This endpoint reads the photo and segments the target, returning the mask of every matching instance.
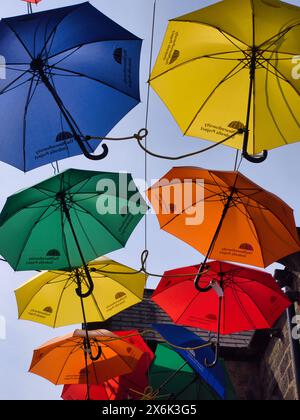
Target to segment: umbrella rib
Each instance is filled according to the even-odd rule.
[[[287,101],[281,86],[278,82],[278,86],[285,103],[293,119],[300,129],[300,125],[298,120],[294,114],[288,102]],[[279,78],[277,74],[274,75],[277,77],[279,83],[279,79],[283,80],[285,82],[290,86],[291,86],[298,96],[300,96],[299,93],[289,80],[286,78],[278,71],[278,72],[280,76]],[[280,130],[276,120],[272,113],[271,112],[271,107],[269,106],[268,107],[271,114],[272,119],[275,124],[277,129],[283,138],[285,144],[288,144]],[[276,69],[270,61],[269,65],[276,70]],[[269,105],[269,99],[267,95],[267,97],[268,105]]]
[[[90,246],[90,247],[94,253],[96,258],[98,257],[96,256],[98,256],[96,251],[92,243],[92,242],[87,234],[79,217],[77,213],[78,209],[77,211],[74,209],[76,217],[77,220],[81,228],[83,233],[87,240]]]
[[[16,268],[17,269],[24,252],[25,248],[27,245],[33,231],[39,223],[43,218],[43,217],[48,210],[50,208],[46,208],[38,218],[31,228],[26,237],[24,243],[22,247],[23,249],[23,251],[21,251],[17,260],[17,262],[15,266]],[[55,210],[49,215],[52,215]]]
[[[241,312],[245,315],[244,316],[250,325],[252,325],[251,329],[256,330],[256,327],[252,319],[247,312],[242,304],[242,303],[239,296],[238,295],[237,291],[232,285],[231,289],[239,307],[240,307]]]
[[[139,99],[133,96],[127,92],[125,92],[122,90],[102,80],[86,75],[83,73],[70,70],[55,66],[50,66],[50,67],[60,71],[63,71],[72,75],[89,79],[90,80],[97,82],[118,92],[123,94],[128,97],[138,102],[139,102]]]
[[[9,24],[7,19],[3,19],[2,22],[4,22],[8,27],[14,34],[25,50],[31,59],[33,60],[34,58],[25,44],[18,33],[14,30],[12,26]]]
[[[126,246],[110,231],[110,229],[103,224],[100,220],[96,218],[88,211],[83,207],[77,203],[75,201],[75,205],[79,207],[84,211],[92,218],[102,226],[122,247]]]
[[[293,25],[281,31],[281,32],[274,35],[268,39],[263,42],[263,43],[259,45],[259,49],[263,49],[260,47],[262,47],[266,44],[267,44],[274,39],[274,40],[268,48],[271,46],[283,37],[289,32],[296,27],[300,25],[300,23],[297,23]],[[268,50],[264,50],[262,51],[266,51]],[[284,54],[286,54],[285,52]],[[294,53],[293,55],[295,55]]]
[[[178,317],[177,316],[176,322],[178,323],[180,320],[184,315],[190,308],[195,301],[199,298],[199,291],[198,293],[197,290],[195,295],[189,303]],[[189,282],[188,280],[187,282]]]
[[[256,239],[260,245],[261,241],[260,240],[260,234],[259,236],[258,230],[251,215],[248,210],[246,206],[246,203],[245,205],[241,199],[241,204],[245,209],[246,213],[244,214],[241,209],[237,206],[236,207],[245,217],[246,215],[246,219],[248,222],[248,224],[252,233],[256,238]],[[261,248],[261,252],[260,252],[263,264],[266,265],[265,259]],[[250,222],[251,220],[252,224]],[[254,231],[253,229],[254,227]]]
[[[289,229],[275,213],[268,209],[266,210],[269,211],[276,220],[277,218],[277,220],[284,229],[288,232],[290,236],[294,239],[295,231],[294,233],[289,230]],[[273,253],[270,250],[268,251],[271,253]],[[290,242],[287,243],[290,244]],[[296,243],[296,238],[295,241]],[[262,208],[261,210],[263,210]]]
[[[203,109],[216,92],[225,82],[229,80],[244,69],[246,67],[244,66],[238,69],[241,65],[241,63],[238,63],[233,69],[228,72],[225,76],[214,88],[204,101],[187,127],[184,132],[184,135],[186,135],[188,131],[191,127]]]
[[[60,220],[61,224],[62,242],[66,258],[69,265],[70,270],[71,268],[72,267],[69,253],[68,246],[65,233],[65,223],[67,219],[65,214],[62,208],[60,208]]]
[[[279,73],[279,74],[284,80],[287,84],[289,84],[299,97],[299,92],[297,90],[293,85],[279,70],[270,62],[269,61],[270,66],[275,70],[275,72]]]
[[[32,80],[34,76],[32,76],[27,80],[23,82],[14,87],[12,87],[15,83],[23,77],[26,73],[30,73],[29,70],[25,70],[27,71],[22,71],[24,72],[20,75],[6,86],[0,91],[0,95],[1,95],[12,90],[17,88],[27,83]]]
[[[78,343],[76,343],[77,345],[77,347],[73,346],[71,348],[70,346],[71,350],[68,354],[59,373],[56,381],[56,385],[57,385],[59,384],[59,380],[68,362],[70,358],[78,349]]]
[[[190,205],[181,210],[180,213],[175,214],[174,217],[173,217],[160,227],[164,228],[163,229],[168,225],[172,223],[177,217],[181,216],[188,210],[192,208],[199,203],[203,202],[204,203],[209,199],[220,195],[217,193],[211,196],[212,197],[201,199],[203,200],[198,200],[194,202]],[[208,202],[218,202],[221,200],[219,199],[217,200],[212,200]]]
[[[79,45],[81,46],[76,47],[68,54],[64,57],[62,58],[58,61],[51,65],[51,67],[56,65],[62,62],[71,56],[75,53],[80,49],[81,49],[83,45]]]
[[[45,42],[43,49],[42,49],[40,54],[42,55],[46,49],[49,41],[55,35],[58,28],[67,17],[68,17],[82,5],[80,4],[73,6],[72,10],[69,10],[69,13],[67,13],[63,16],[62,17],[50,33],[46,41]],[[46,57],[49,58],[49,57],[50,56]]]
[[[65,283],[59,296],[57,307],[57,308],[54,321],[53,324],[55,329],[56,326],[59,310],[62,301],[63,295],[67,287],[67,283],[69,281],[66,281],[66,283]]]
[[[217,56],[222,55],[235,53],[238,51],[224,51],[226,52],[222,52],[211,54],[207,54],[202,56],[194,57],[182,63],[178,64],[171,68],[162,72],[157,75],[153,77],[150,77],[149,82],[151,82],[158,78],[167,74],[173,70],[175,70],[181,67],[189,64],[195,61],[196,61],[207,58],[218,59],[222,59]],[[239,59],[229,59],[227,60],[234,61],[239,61]]]
[[[206,22],[198,22],[190,20],[182,19],[176,20],[178,19],[171,19],[170,22],[176,22],[193,23],[193,24],[206,26],[214,29],[218,31],[224,35],[225,37],[225,33],[227,35],[226,38],[227,40],[227,36],[228,36],[238,41],[242,44],[250,48],[250,45],[246,44],[245,42],[240,40],[240,39],[226,31],[225,31],[218,27],[210,24]]]
[[[105,318],[101,310],[97,300],[95,297],[95,293],[94,291],[91,295],[92,298],[96,307],[98,312],[99,312],[100,316],[104,322]],[[84,280],[85,284],[86,284],[85,278]]]
[[[26,140],[27,122],[27,118],[29,106],[38,86],[38,80],[33,90],[34,81],[33,77],[30,82],[30,86],[29,87],[26,101],[24,109],[23,122],[23,143],[22,147],[23,151],[23,171],[26,172]]]
[[[271,104],[270,103],[270,99],[268,93],[268,79],[269,77],[268,68],[266,68],[267,72],[265,83],[266,102],[267,108],[268,110],[274,125],[276,128],[284,143],[284,144],[288,144],[287,140],[285,139],[284,135],[279,126],[272,110]],[[284,99],[288,109],[292,113],[289,105],[285,99],[284,97]],[[278,80],[278,82],[280,78],[282,78],[275,75]],[[256,115],[255,108],[255,104],[254,107],[254,115]],[[255,135],[255,130],[253,130],[253,135]],[[254,105],[256,102],[254,97],[254,99]],[[268,66],[271,65],[269,61]],[[294,118],[296,122],[296,118],[294,116]],[[281,89],[280,89],[282,94],[283,93]],[[299,124],[297,121],[298,126],[299,128]]]
[[[50,60],[56,57],[69,51],[75,49],[73,48],[79,49],[85,46],[99,43],[110,42],[124,41],[129,42],[140,42],[141,40],[140,38],[136,37],[137,38],[127,39],[123,39],[119,40],[115,39],[113,40],[109,39],[105,40],[99,40],[82,43],[78,45],[73,46],[65,49],[66,50],[60,51],[50,56],[48,56],[48,60]]]
[[[35,293],[26,304],[25,308],[19,313],[19,319],[22,319],[22,317],[27,309],[28,309],[28,307],[31,303],[37,294],[48,284],[50,284],[47,282],[46,284],[42,284]],[[21,287],[19,289],[22,289],[22,285]],[[15,292],[15,294],[17,290],[18,290],[18,288]]]
[[[270,321],[268,320],[263,312],[263,311],[259,306],[256,300],[252,298],[249,294],[249,293],[244,290],[236,283],[235,284],[235,289],[233,289],[237,297],[238,295],[238,290],[246,295],[258,310],[266,322],[270,329],[272,327]],[[256,329],[254,324],[255,323],[251,321],[252,325],[254,325],[254,330]]]

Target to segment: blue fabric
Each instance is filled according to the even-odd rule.
[[[71,135],[70,130],[50,93],[30,67],[31,62],[40,56],[45,63],[45,72],[77,126],[79,134],[99,136],[106,136],[123,117],[140,102],[139,83],[139,71],[142,40],[137,37],[104,15],[89,3],[83,3],[78,5],[27,15],[4,19],[0,23],[0,52],[6,58],[7,69],[6,80],[0,80],[0,113],[2,117],[2,132],[0,140],[0,160],[19,168],[25,172],[54,161],[81,154],[81,150]],[[94,151],[100,143],[97,139],[86,143],[89,150]],[[60,136],[63,131],[66,135]]]
[[[200,376],[222,399],[226,399],[226,379],[223,366],[219,363],[215,368],[211,369],[206,368],[204,362],[205,358],[212,361],[214,358],[214,354],[210,348],[199,349],[190,351],[173,348],[176,352],[182,356],[188,363]],[[153,327],[162,337],[170,343],[176,346],[190,348],[200,346],[206,343],[206,342],[184,327],[174,325],[158,324],[154,324]]]

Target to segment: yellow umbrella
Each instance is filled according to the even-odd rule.
[[[300,75],[298,61],[300,54],[300,8],[277,0],[224,0],[213,5],[175,19],[170,21],[159,56],[150,78],[150,83],[169,109],[185,135],[198,137],[243,150],[244,157],[253,162],[260,162],[266,159],[268,150],[300,140],[300,125],[298,117],[300,106]],[[263,152],[263,156],[253,156]]]
[[[19,318],[43,324],[54,328],[74,324],[92,322],[101,322],[106,320],[129,307],[142,301],[147,276],[128,267],[106,258],[101,258],[88,265],[94,284],[94,291],[90,296],[83,299],[78,297],[79,289],[87,289],[88,285],[83,268],[72,272],[54,271],[48,271],[38,275],[15,291],[18,306]]]

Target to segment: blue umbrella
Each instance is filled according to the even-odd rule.
[[[0,81],[0,112],[4,128],[0,141],[0,159],[26,172],[37,167],[62,159],[84,153],[89,159],[100,160],[108,154],[107,146],[103,145],[103,153],[97,156],[92,154],[99,144],[100,139],[92,138],[96,136],[105,137],[112,128],[132,109],[140,102],[139,87],[139,69],[142,40],[137,37],[104,15],[87,2],[78,5],[56,9],[38,13],[2,19],[0,23],[0,51],[6,62],[6,78]]]
[[[181,355],[194,370],[222,399],[231,399],[234,392],[228,378],[228,375],[223,364],[219,363],[213,370],[206,367],[204,362],[205,358],[210,358],[215,355],[212,350],[206,347],[201,349],[191,350],[185,350],[174,347],[174,351]],[[154,324],[153,327],[162,337],[172,345],[184,348],[194,348],[206,344],[206,342],[192,332],[185,328],[180,326],[163,324]]]

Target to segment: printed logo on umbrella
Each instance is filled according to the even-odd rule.
[[[127,299],[127,295],[125,292],[119,291],[121,292],[117,292],[114,297],[115,299],[115,301],[106,307],[107,312],[110,312],[121,306],[125,304]]]
[[[54,257],[60,257],[61,255],[59,250],[55,249],[52,249],[47,252],[47,256]]]
[[[115,299],[118,300],[123,298],[126,297],[126,293],[124,292],[119,292],[115,295]]]
[[[43,312],[45,312],[49,314],[52,314],[53,312],[53,308],[49,306],[45,308],[44,308]]]
[[[248,243],[242,243],[239,248],[239,249],[244,250],[251,252],[254,252],[254,249],[252,245]]]

